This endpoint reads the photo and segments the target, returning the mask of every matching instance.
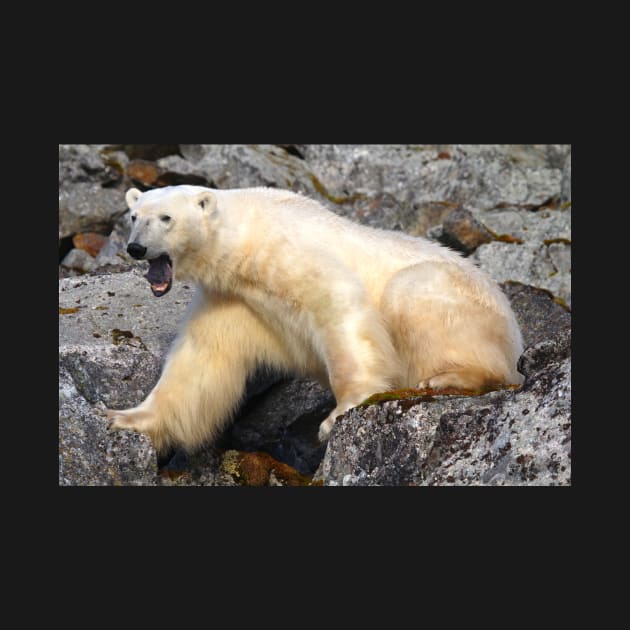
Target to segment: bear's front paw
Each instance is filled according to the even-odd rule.
[[[118,410],[109,410],[108,408],[106,416],[107,420],[107,425],[106,427],[108,431],[118,430],[124,428],[123,423],[123,416],[119,414]]]
[[[138,430],[134,416],[129,413],[129,410],[107,410],[107,430],[120,430],[124,429],[129,430]]]

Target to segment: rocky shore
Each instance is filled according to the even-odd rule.
[[[59,485],[571,485],[571,146],[559,145],[59,145]],[[302,192],[357,222],[432,238],[463,252],[500,283],[513,306],[522,329],[526,348],[519,369],[526,377],[523,387],[473,395],[407,391],[372,397],[337,420],[326,447],[316,443],[317,426],[335,404],[331,393],[310,380],[281,380],[278,375],[263,372],[252,377],[243,406],[220,439],[192,454],[174,451],[159,460],[148,437],[130,432],[107,432],[105,407],[129,407],[142,401],[158,379],[162,363],[195,287],[179,283],[157,304],[143,278],[148,263],[132,260],[125,251],[129,226],[123,192],[132,185],[142,189],[185,183],[221,188],[272,186]]]

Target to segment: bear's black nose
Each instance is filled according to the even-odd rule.
[[[129,244],[127,248],[127,252],[135,259],[140,259],[146,254],[147,248],[135,242]]]

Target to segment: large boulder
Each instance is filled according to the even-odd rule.
[[[60,360],[59,383],[59,485],[156,485],[157,456],[149,438],[140,434],[129,432],[112,433],[107,431],[106,413],[105,405],[101,402],[88,401],[81,393],[72,374]]]
[[[511,205],[536,206],[559,194],[562,175],[562,158],[570,151],[567,145],[536,146],[514,145],[302,145],[302,149],[305,159],[327,190],[333,195],[390,193],[400,201],[417,203],[443,201],[468,204],[478,209],[488,209],[507,204]]]
[[[545,340],[527,350],[521,361],[521,369],[527,376],[522,388],[496,391],[480,396],[438,395],[408,395],[406,399],[382,400],[354,408],[339,418],[333,427],[319,477],[327,485],[571,485],[571,380],[570,333],[566,331],[554,340]]]

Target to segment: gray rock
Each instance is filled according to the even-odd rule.
[[[535,212],[520,208],[513,207],[509,208],[479,212],[473,211],[475,218],[497,235],[508,235],[519,239],[525,242],[540,244],[545,241],[560,240],[571,240],[571,208],[563,210],[542,209]]]
[[[564,165],[562,177],[561,188],[561,202],[565,203],[571,200],[571,153],[569,152],[566,158]]]
[[[70,373],[62,365],[59,375],[59,485],[87,486],[100,485],[156,485],[157,457],[148,437],[132,432],[108,432],[104,404],[92,405],[81,395]]]
[[[145,261],[143,267],[123,273],[84,276],[77,278],[67,278],[59,281],[59,309],[78,309],[75,313],[60,314],[59,319],[59,340],[60,354],[64,348],[87,345],[95,349],[113,347],[114,330],[129,331],[131,338],[121,337],[122,343],[142,349],[161,359],[168,350],[194,292],[194,286],[175,281],[169,293],[160,298],[154,298],[148,282],[143,276],[149,264]]]
[[[105,145],[59,145],[59,239],[68,237],[80,232],[93,232],[108,233],[114,222],[125,210],[124,195],[119,188],[123,185],[122,173],[107,160],[104,153]]]
[[[167,186],[187,184],[217,188],[212,180],[208,180],[206,175],[203,170],[179,156],[172,155],[158,160],[157,164],[161,172],[156,182],[158,186]]]
[[[552,340],[571,330],[571,313],[566,307],[561,305],[553,295],[548,291],[516,282],[506,282],[501,284],[501,288],[508,298],[518,321],[523,337],[524,347],[528,348],[546,340]]]
[[[418,204],[430,202],[443,201],[469,205],[479,209],[488,209],[503,205],[537,206],[560,194],[561,164],[559,157],[566,148],[559,147],[553,151],[543,145],[531,147],[520,145],[316,145],[304,147],[305,160],[331,195],[389,193],[400,201]]]
[[[333,427],[321,471],[325,485],[571,485],[571,380],[570,333],[565,332],[556,339],[542,341],[524,354],[519,367],[527,377],[521,390],[502,390],[475,397],[455,396],[436,396],[429,400],[420,398],[392,401],[354,408],[338,419]]]
[[[548,245],[547,250],[548,255],[554,268],[557,273],[565,274],[570,277],[571,269],[571,243],[553,242]]]
[[[524,243],[519,245],[500,242],[493,242],[479,247],[471,257],[477,262],[480,268],[484,270],[499,283],[510,281],[514,281],[549,290],[556,296],[562,299],[570,306],[571,302],[571,273],[560,271],[555,265],[549,253],[548,245],[543,244]],[[570,255],[570,244],[569,249],[565,256]]]
[[[82,232],[91,232],[108,233],[116,219],[127,210],[120,191],[113,189],[104,189],[99,184],[77,183],[68,188],[60,185],[59,194],[59,239],[67,237]]]
[[[85,250],[73,248],[64,258],[61,263],[62,267],[82,273],[85,273],[95,268],[95,259],[88,253]]]
[[[230,442],[233,448],[246,451],[265,451],[276,459],[288,464],[304,474],[312,474],[321,461],[326,447],[318,443],[317,436],[319,425],[336,405],[332,392],[314,381],[306,379],[296,379],[275,384],[265,392],[251,399],[237,416],[230,432]]]
[[[473,216],[490,231],[495,238],[515,241],[505,242],[498,240],[480,245],[470,257],[484,270],[498,282],[514,281],[539,287],[550,291],[570,305],[571,301],[571,209],[542,209],[534,212],[517,207],[484,211],[473,210]]]
[[[115,272],[129,271],[133,269],[145,270],[146,266],[146,262],[133,259],[127,252],[127,247],[130,231],[130,224],[127,211],[116,222],[106,242],[94,260],[94,269]]]
[[[406,202],[400,202],[391,195],[384,193],[369,196],[365,195],[336,199],[328,194],[318,200],[330,210],[354,221],[372,227],[382,229],[400,230],[410,233],[418,234],[424,226],[417,208]]]
[[[533,145],[539,147],[543,147],[546,153],[546,157],[547,165],[553,168],[562,168],[565,166],[567,158],[571,153],[571,144],[549,144],[547,145]]]
[[[416,201],[412,188],[416,186],[424,167],[437,159],[439,151],[436,145],[304,145],[302,148],[305,160],[323,186],[329,194],[337,197],[359,193],[369,196],[388,193],[400,201],[407,202]]]
[[[91,404],[103,403],[107,408],[121,409],[135,406],[141,403],[157,382],[160,374],[160,360],[145,349],[138,338],[121,337],[117,345],[106,347],[89,344],[81,345],[60,345],[59,356],[60,368],[65,369],[72,378],[74,385],[81,396]]]
[[[416,201],[434,201],[445,200],[481,209],[488,209],[503,205],[537,206],[560,194],[561,169],[544,166],[532,167],[522,164],[511,155],[501,150],[481,152],[473,152],[467,147],[453,147],[451,160],[437,160],[427,163],[418,175],[416,193]],[[415,179],[410,181],[413,187]]]
[[[185,169],[186,173],[201,176],[219,188],[241,188],[259,186],[271,186],[316,195],[311,173],[304,161],[275,145],[181,145],[180,150],[185,159],[192,163],[189,168],[181,162],[176,163],[172,160],[167,164],[170,169]]]

